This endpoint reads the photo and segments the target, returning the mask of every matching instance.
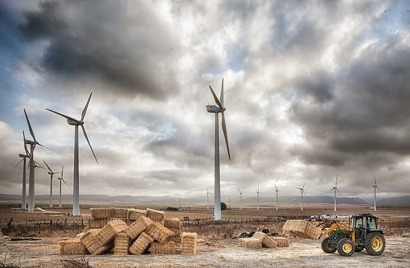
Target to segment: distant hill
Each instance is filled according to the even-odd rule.
[[[410,204],[410,196],[403,196],[399,197],[391,198],[386,198],[378,200],[377,203],[377,204],[384,205],[406,205]]]

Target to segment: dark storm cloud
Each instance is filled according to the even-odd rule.
[[[330,73],[326,75],[313,75],[303,78],[301,82],[295,83],[295,91],[297,96],[290,110],[292,118],[302,125],[307,135],[306,139],[310,144],[309,148],[299,148],[295,150],[301,152],[301,157],[305,162],[310,164],[338,166],[350,161],[353,156],[359,156],[368,155],[368,158],[361,159],[362,163],[367,164],[371,162],[371,153],[386,153],[385,160],[385,165],[399,161],[401,156],[410,154],[410,123],[408,105],[410,90],[406,81],[410,74],[410,68],[407,64],[410,60],[410,50],[397,39],[382,41],[371,46],[347,67],[338,73]],[[389,154],[397,155],[393,159]]]
[[[123,93],[130,95],[140,94],[160,100],[170,94],[170,88],[176,89],[172,68],[167,68],[167,64],[177,59],[172,55],[172,49],[177,47],[171,30],[152,9],[149,3],[141,2],[128,3],[124,2],[104,2],[103,6],[99,1],[63,1],[61,2],[44,2],[40,4],[38,11],[26,12],[26,22],[19,27],[21,31],[28,41],[33,42],[40,39],[48,42],[44,50],[40,65],[51,74],[63,79],[68,82],[72,79],[78,80],[90,78],[110,83]]]

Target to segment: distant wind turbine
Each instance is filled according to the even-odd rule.
[[[297,188],[301,191],[301,211],[303,211],[303,197],[305,194],[304,190],[305,182],[301,188]]]
[[[377,185],[376,179],[375,177],[375,173],[374,175],[374,185],[372,185],[372,186],[374,190],[374,210],[375,212],[377,208],[376,205],[376,188],[380,190],[380,189]]]
[[[75,132],[74,155],[74,164],[73,197],[73,211],[72,213],[74,217],[80,215],[79,196],[79,148],[78,131],[78,127],[81,126],[84,135],[87,141],[93,155],[98,164],[98,161],[94,152],[91,145],[84,127],[84,118],[86,114],[87,110],[92,94],[91,93],[85,106],[82,112],[82,115],[80,120],[75,119],[64,114],[54,111],[50,109],[45,109],[59,115],[67,119],[67,124],[75,126]]]
[[[243,207],[242,206],[242,193],[240,189],[239,188],[239,187],[236,188],[238,189],[240,196],[240,209],[241,211]]]
[[[68,185],[65,181],[63,176],[63,172],[64,166],[62,166],[61,177],[58,177],[59,183],[59,207],[62,208],[62,186],[61,182],[64,182],[68,187]]]
[[[22,209],[26,209],[26,183],[27,185],[26,178],[26,159],[29,158],[30,158],[25,141],[24,134],[24,130],[23,132],[23,142],[24,146],[25,154],[19,154],[19,157],[22,158],[13,168],[17,167],[22,161],[23,163],[23,169],[22,188],[22,200],[21,207]]]
[[[256,193],[257,195],[257,210],[259,210],[259,197],[260,193],[259,189],[259,185],[258,183],[258,188]]]
[[[214,194],[214,220],[221,220],[221,206],[220,183],[220,169],[219,146],[219,113],[223,114],[222,115],[222,128],[224,136],[228,154],[230,160],[230,153],[225,120],[224,113],[226,109],[223,105],[224,105],[224,81],[222,78],[222,82],[220,98],[219,100],[211,86],[209,86],[210,89],[215,101],[218,106],[214,105],[206,105],[207,111],[215,114],[215,149],[214,178],[214,189],[215,187]]]
[[[278,197],[278,193],[279,191],[275,183],[276,200],[276,210],[280,209],[279,208]]]
[[[211,195],[213,194],[209,192],[207,187],[207,193],[206,191],[207,196],[206,194],[207,202],[207,210],[209,210],[209,195]]]
[[[53,178],[54,174],[60,173],[58,172],[53,172],[52,170],[47,163],[43,160],[44,163],[47,167],[49,171],[48,173],[50,176],[50,205],[49,205],[51,209],[53,206],[53,193],[52,189],[53,183]]]
[[[339,194],[341,194],[338,188],[337,189],[337,185],[338,177],[336,177],[335,182],[335,186],[329,191],[334,191],[334,211],[337,211],[337,193],[335,192],[339,192]]]
[[[34,159],[34,151],[36,146],[38,145],[46,148],[46,147],[39,143],[36,139],[31,125],[25,109],[24,110],[24,111],[26,119],[29,129],[31,135],[34,141],[28,140],[24,137],[23,136],[25,144],[29,144],[30,146],[30,152],[28,153],[29,157],[29,165],[30,169],[29,174],[29,193],[28,208],[28,212],[34,212],[35,202],[35,169],[36,165]],[[24,136],[24,131],[23,134]]]

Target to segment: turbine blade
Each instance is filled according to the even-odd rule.
[[[64,166],[62,166],[62,168],[61,175],[63,179],[63,172]]]
[[[337,189],[336,189],[338,193],[339,191],[340,196],[341,194],[341,192]]]
[[[82,113],[81,121],[83,121],[84,118],[86,114],[88,107],[92,94],[91,92],[90,95],[86,104],[86,105],[83,110]]]
[[[376,188],[380,190],[382,190],[377,186],[376,184]]]
[[[375,175],[374,173],[374,180],[376,187],[377,185]]]
[[[93,150],[87,135],[86,131],[84,127],[84,125],[81,125],[84,135],[88,143],[93,155],[96,161],[98,165],[99,163]]]
[[[52,151],[53,150],[37,142],[36,144],[37,144],[42,147]]]
[[[65,185],[69,187],[69,186],[62,177],[62,181],[63,181]]]
[[[230,161],[231,159],[229,147],[229,144],[227,134],[226,124],[224,114],[224,112],[222,112],[222,128],[224,135],[226,145],[229,159]]]
[[[306,182],[303,184],[302,190],[303,190]]]
[[[222,83],[221,87],[220,100],[222,106],[223,108],[224,102],[224,80],[222,77]]]
[[[53,173],[53,172],[46,162],[43,160],[43,161],[51,173]]]
[[[222,110],[223,107],[215,93],[211,86],[209,84],[209,87],[213,96],[215,101]]]
[[[337,187],[337,185],[338,177],[336,177],[335,183],[335,187]]]
[[[277,186],[276,185],[275,183],[274,185],[276,190],[278,190]]]
[[[69,120],[70,120],[80,123],[80,121],[64,114],[60,113],[50,109],[47,108],[45,109],[51,112],[61,116]]]
[[[21,159],[13,168],[13,169],[19,165],[24,159]]]
[[[24,110],[25,116],[28,124],[30,133],[35,142],[36,142],[36,139],[32,128],[28,117],[25,108]]]

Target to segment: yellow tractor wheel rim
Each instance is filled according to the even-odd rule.
[[[381,238],[376,236],[376,238],[375,236],[372,242],[372,249],[377,252],[381,250],[383,245],[383,242]]]
[[[349,243],[344,243],[342,247],[343,251],[347,253],[352,251],[352,245]]]

